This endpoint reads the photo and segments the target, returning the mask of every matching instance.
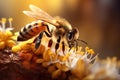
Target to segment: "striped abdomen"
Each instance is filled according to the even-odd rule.
[[[43,23],[45,22],[41,21],[34,21],[36,22],[32,22],[32,23],[27,25],[20,30],[19,35],[17,38],[17,41],[24,41],[29,39],[33,37],[42,31],[44,31],[46,28],[44,24]]]

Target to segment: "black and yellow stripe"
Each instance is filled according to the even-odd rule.
[[[32,22],[32,23],[27,25],[20,30],[19,35],[17,38],[17,41],[24,41],[29,39],[33,37],[39,33],[43,30],[43,32],[46,28],[47,27],[48,32],[50,32],[49,29],[48,24],[46,27],[46,23],[45,25],[43,21],[35,21],[37,22]]]

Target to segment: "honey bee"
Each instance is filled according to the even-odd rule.
[[[37,7],[33,5],[28,6],[30,7],[31,11],[23,11],[24,15],[25,13],[26,15],[36,19],[37,20],[33,22],[29,24],[28,24],[20,30],[19,35],[17,38],[17,41],[24,41],[29,39],[37,35],[38,35],[34,41],[35,45],[35,48],[38,49],[41,43],[43,35],[45,35],[45,36],[50,38],[50,40],[48,42],[48,47],[51,47],[54,41],[56,43],[55,46],[55,51],[57,51],[59,47],[60,43],[62,46],[62,50],[64,53],[65,49],[65,45],[67,45],[70,49],[74,46],[78,47],[78,41],[81,41],[87,44],[87,43],[82,40],[79,39],[79,32],[77,28],[71,26],[69,22],[68,21],[64,19],[59,17],[54,17],[56,18],[51,17],[49,14]]]

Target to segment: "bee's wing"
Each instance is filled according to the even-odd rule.
[[[31,11],[23,11],[23,13],[27,15],[28,16],[29,16],[38,20],[42,20],[52,24],[55,25],[59,25],[56,23],[56,19],[55,19],[48,14],[44,11],[37,7],[33,5],[28,6],[30,7]]]

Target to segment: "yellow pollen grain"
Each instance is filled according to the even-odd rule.
[[[65,56],[70,56],[71,53],[69,51],[68,54],[67,52]]]
[[[53,53],[51,52],[49,52],[48,55],[53,55]]]
[[[49,58],[51,57],[53,60],[57,60],[55,59],[59,57],[58,56],[50,51],[51,52],[49,52],[46,54],[50,57]]]
[[[94,50],[93,49],[89,49],[91,50],[88,50],[89,55],[90,54],[94,54]]]
[[[16,40],[17,40],[17,36],[19,35],[19,32],[15,32],[13,36],[12,35],[11,39]]]
[[[7,36],[11,37],[13,35],[12,32],[7,30],[5,33]]]
[[[12,49],[13,52],[17,52],[21,50],[21,47],[19,46],[13,46]]]
[[[63,62],[67,61],[67,58],[64,57],[62,60]]]
[[[67,61],[67,60],[69,56],[69,54],[67,54],[63,57],[62,61],[64,62]]]
[[[88,49],[89,51],[89,47],[85,47],[86,52]]]
[[[61,60],[64,62],[67,61],[67,57],[65,57]]]
[[[6,22],[6,18],[2,18],[2,22],[5,23]]]
[[[7,46],[11,48],[12,47],[16,44],[13,40],[8,40],[7,42]]]
[[[79,53],[82,55],[84,55],[84,52],[82,51]]]
[[[76,48],[74,47],[70,50],[76,50]]]
[[[8,21],[11,21],[9,22],[13,21],[13,18],[9,18]]]
[[[19,32],[15,32],[14,35],[17,36],[19,35]]]

